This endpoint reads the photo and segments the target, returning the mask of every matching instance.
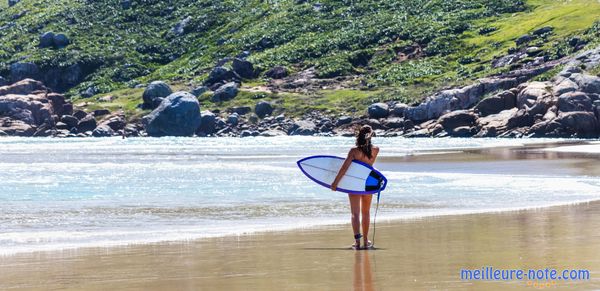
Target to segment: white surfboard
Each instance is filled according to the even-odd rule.
[[[369,165],[360,161],[354,160],[338,184],[337,191],[355,194],[373,194],[384,190],[388,181],[380,172]],[[309,178],[320,185],[330,188],[342,165],[345,159],[340,157],[319,155],[309,157],[299,160],[297,163],[302,172]]]

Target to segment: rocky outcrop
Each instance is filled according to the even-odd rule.
[[[264,101],[260,101],[256,104],[255,109],[255,111],[256,115],[262,118],[268,115],[272,114],[273,110],[271,103]]]
[[[198,101],[192,94],[185,92],[175,92],[166,97],[157,108],[148,115],[143,118],[146,125],[146,131],[149,136],[159,137],[162,136],[192,136],[201,124],[200,106]]]

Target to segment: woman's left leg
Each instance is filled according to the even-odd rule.
[[[372,198],[373,195],[361,195],[361,219],[363,235],[364,247],[368,247],[368,235],[370,223],[370,210]]]

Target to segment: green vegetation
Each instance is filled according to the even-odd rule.
[[[119,0],[23,0],[9,9],[5,1],[0,2],[0,75],[7,76],[10,64],[20,61],[34,62],[44,70],[79,64],[85,77],[65,93],[79,102],[87,101],[90,107],[122,108],[136,117],[144,113],[135,108],[141,97],[142,89],[129,89],[138,84],[162,79],[187,90],[191,84],[200,84],[219,59],[238,55],[243,51],[250,51],[250,59],[262,72],[276,65],[284,65],[294,73],[314,66],[320,79],[357,75],[356,89],[320,90],[304,95],[293,93],[260,93],[243,91],[234,100],[215,105],[204,96],[200,100],[205,108],[222,110],[229,106],[252,105],[259,99],[272,100],[292,115],[299,115],[309,110],[321,110],[333,113],[363,113],[366,105],[373,101],[397,100],[412,103],[440,88],[467,83],[471,80],[507,69],[491,69],[492,58],[506,54],[519,36],[548,25],[554,27],[554,32],[538,45],[556,59],[573,51],[567,43],[572,36],[579,36],[590,42],[598,42],[600,3],[596,0],[452,0],[413,1],[359,0],[272,0],[268,1],[198,0],[132,0],[131,8],[125,10]],[[63,49],[39,48],[39,35],[48,31],[67,34],[72,43]],[[79,93],[90,87],[96,87],[100,93],[92,98],[79,100]],[[245,86],[262,86],[266,83],[261,74],[256,80],[246,80]],[[187,23],[178,34],[173,28],[187,18]],[[95,98],[114,96],[112,101],[99,103]]]

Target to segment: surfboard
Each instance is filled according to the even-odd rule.
[[[377,170],[371,166],[360,161],[354,160],[351,164],[347,171],[338,184],[337,191],[355,194],[373,194],[384,190],[388,180]],[[341,157],[333,156],[320,155],[303,158],[297,162],[297,165],[308,178],[320,185],[330,188],[342,165],[345,159]]]

